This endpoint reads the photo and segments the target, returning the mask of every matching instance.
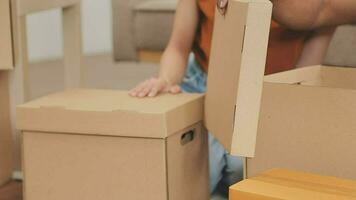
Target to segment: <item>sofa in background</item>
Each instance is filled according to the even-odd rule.
[[[144,60],[155,61],[159,60],[160,54],[165,47],[169,39],[173,23],[174,15],[177,3],[177,0],[112,0],[113,10],[113,26],[114,48],[114,56],[116,61],[131,61]]]
[[[354,25],[343,25],[345,26],[340,26],[337,30],[331,43],[328,51],[327,55],[323,64],[326,65],[344,66],[351,67],[356,67],[356,26]]]

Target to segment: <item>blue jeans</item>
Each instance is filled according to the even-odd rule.
[[[210,177],[210,192],[213,193],[219,188],[220,192],[227,193],[229,186],[243,179],[243,163],[241,158],[232,156],[228,154],[222,145],[215,139],[213,135],[209,133],[209,161],[210,169],[209,167]],[[200,66],[196,61],[192,54],[189,59],[188,67],[185,76],[181,85],[183,91],[190,93],[204,93],[206,90],[206,86],[207,76],[205,72],[203,72]]]

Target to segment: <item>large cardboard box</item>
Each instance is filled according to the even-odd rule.
[[[313,200],[317,199],[328,200],[356,200],[356,181],[346,180],[333,177],[317,175],[301,172],[279,169],[275,169],[263,173],[253,178],[241,182],[235,185],[230,188],[230,200],[308,200]]]
[[[246,177],[252,177],[263,171],[274,168],[285,168],[351,179],[356,179],[356,73],[356,69],[352,68],[317,66],[308,67],[266,76],[263,92],[256,147],[256,154],[254,158],[248,158],[246,162]]]
[[[10,0],[0,0],[0,70],[5,70],[12,69],[13,67],[13,58],[12,39],[11,23],[10,6]]]
[[[9,99],[8,76],[8,72],[0,71],[0,186],[10,180],[12,173],[13,168],[12,141],[11,131],[10,124],[10,114]]]
[[[203,96],[198,94],[162,95],[156,98],[145,99],[131,98],[126,91],[96,90],[72,90],[47,96],[18,107],[17,114],[17,127],[22,130],[23,140],[24,195],[27,200],[61,200],[65,199],[86,200],[96,200],[100,199],[111,200],[124,199],[147,200],[203,200],[209,198],[208,183],[208,152],[207,135],[202,126],[203,106]]]

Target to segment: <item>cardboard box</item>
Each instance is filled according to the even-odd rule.
[[[10,0],[0,0],[0,48],[0,70],[5,70],[12,69],[13,67],[13,59],[12,38],[11,24],[10,9]]]
[[[196,94],[162,95],[156,98],[142,99],[128,97],[127,91],[93,90],[71,90],[41,98],[18,107],[17,114],[17,126],[23,132],[24,195],[27,200],[61,200],[65,199],[86,200],[96,200],[100,199],[111,200],[124,199],[147,200],[203,200],[209,198],[208,183],[208,151],[207,134],[202,127],[203,105],[203,96]]]
[[[12,175],[13,165],[12,144],[12,140],[10,124],[10,115],[9,98],[8,77],[8,73],[0,70],[0,186],[9,181]]]
[[[243,181],[235,185],[230,187],[230,200],[308,200],[313,200],[317,199],[328,200],[349,200],[356,199],[356,181],[347,180],[331,177],[321,176],[307,173],[278,169],[265,172],[256,177]]]
[[[210,58],[205,107],[205,121],[207,129],[214,135],[231,154],[247,157],[253,157],[255,152],[255,146],[262,90],[271,18],[272,8],[271,2],[267,0],[230,0],[228,6],[227,11],[225,15],[221,15],[217,10],[215,14],[214,30]]]
[[[317,66],[308,67],[266,76],[263,92],[256,148],[256,154],[254,158],[248,158],[246,162],[246,174],[247,178],[255,176],[263,171],[275,168],[285,168],[351,179],[356,179],[356,73],[356,69],[352,68]]]

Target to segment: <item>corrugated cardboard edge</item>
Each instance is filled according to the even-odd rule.
[[[208,186],[209,180],[208,143],[208,134],[203,125],[202,121],[180,130],[166,139],[166,155],[167,163],[166,163],[168,190],[169,195],[167,199],[201,200],[205,200],[209,199],[209,191]],[[182,145],[181,140],[182,135],[190,130],[194,130],[195,134],[193,140],[186,144]],[[177,161],[182,165],[176,165]]]
[[[0,72],[0,109],[1,113],[0,114],[0,151],[0,186],[5,183],[9,181],[11,177],[13,169],[13,160],[12,143],[12,139],[10,123],[9,97],[8,78],[8,72]]]
[[[183,106],[178,107],[166,113],[167,135],[168,136],[175,133],[181,129],[182,127],[186,127],[196,123],[200,121],[202,121],[203,117],[204,101],[204,96],[202,96],[190,102]]]
[[[1,29],[0,30],[1,40],[0,42],[1,46],[1,50],[0,61],[1,59],[0,66],[0,70],[8,70],[13,69],[14,64],[12,40],[12,36],[11,17],[11,13],[10,0],[1,0],[0,11],[0,17],[1,17],[0,21],[0,25]]]
[[[95,135],[125,136],[132,137],[164,138],[166,135],[166,120],[164,116],[160,114],[145,114],[136,112],[122,111],[103,112],[95,111],[88,111],[68,110],[64,108],[25,108],[20,106],[17,110],[16,119],[16,126],[19,130],[26,131],[52,132],[71,133]],[[140,124],[146,124],[146,126],[140,126]]]
[[[321,71],[323,66],[317,65],[315,66],[310,66],[296,69],[278,73],[265,76],[264,78],[264,82],[278,83],[289,84],[295,84],[310,81],[314,81],[321,78]]]
[[[261,98],[263,78],[267,48],[269,27],[271,18],[272,6],[270,2],[266,0],[255,1],[247,0],[235,0],[230,2],[225,16],[220,15],[218,11],[215,14],[215,21],[209,71],[207,91],[205,105],[205,124],[209,131],[213,133],[223,146],[234,155],[249,156],[254,155],[254,146],[258,121],[259,107]],[[232,135],[237,132],[237,136]],[[247,68],[242,70],[243,66]],[[243,89],[240,94],[241,87]]]
[[[234,120],[238,82],[241,64],[241,60],[244,35],[248,6],[247,2],[234,0],[229,2],[229,6],[225,16],[221,15],[216,8],[215,15],[214,30],[213,34],[211,51],[210,55],[207,85],[207,90],[205,102],[205,125],[208,129],[226,149],[226,150],[230,152],[231,148]]]
[[[244,157],[246,158],[242,158],[243,164],[243,179],[247,179],[248,178],[247,175],[248,171],[247,173],[247,166],[248,160],[247,162],[248,158]]]
[[[127,110],[119,109],[121,110],[93,109],[83,108],[79,110],[76,108],[69,108],[58,106],[43,107],[29,106],[31,102],[22,106],[17,107],[16,121],[17,129],[25,131],[54,132],[78,134],[101,135],[154,138],[165,138],[179,131],[182,127],[186,127],[203,120],[203,104],[204,96],[199,94],[188,100],[184,103],[177,102],[177,105],[173,105],[167,109],[165,113],[145,112]]]
[[[231,154],[248,157],[253,157],[255,154],[256,139],[259,115],[262,94],[263,80],[267,50],[272,10],[272,4],[268,1],[250,1],[248,7],[248,14],[247,18],[241,64],[241,69],[239,77],[239,82],[238,95],[237,95],[235,116],[240,117],[241,118],[235,118],[234,130]],[[255,77],[261,77],[256,79]]]

